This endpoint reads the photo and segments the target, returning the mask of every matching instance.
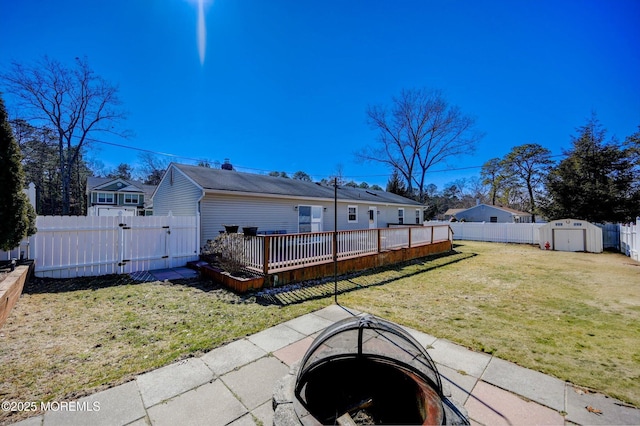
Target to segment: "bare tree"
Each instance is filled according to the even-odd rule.
[[[367,111],[368,123],[380,132],[377,146],[369,146],[356,155],[361,159],[387,164],[390,168],[399,172],[407,182],[407,193],[413,193],[415,184],[420,200],[423,197],[426,173],[434,166],[455,157],[473,152],[476,144],[483,135],[474,129],[475,121],[472,117],[463,114],[459,108],[448,103],[439,91],[420,89],[402,90],[400,97],[394,97],[390,110],[383,106],[370,106]]]
[[[167,167],[166,161],[153,154],[148,152],[143,152],[139,157],[140,170],[142,171],[143,175],[141,180],[146,184],[151,185],[158,185],[162,178]]]
[[[6,92],[14,96],[17,107],[21,109],[24,118],[36,127],[51,126],[56,134],[60,172],[62,183],[62,214],[67,215],[70,211],[70,198],[73,170],[82,150],[88,143],[88,136],[97,132],[104,132],[126,136],[123,132],[117,131],[115,125],[125,118],[124,112],[119,109],[120,103],[117,87],[108,83],[91,69],[86,58],[75,58],[75,67],[69,68],[57,61],[46,57],[31,66],[14,62],[8,71],[0,75],[4,82]]]

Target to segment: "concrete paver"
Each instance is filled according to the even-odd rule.
[[[406,331],[414,338],[425,348],[431,348],[437,339],[437,338],[426,333],[422,332],[406,327],[401,327]]]
[[[246,339],[240,339],[229,344],[213,350],[201,357],[201,358],[216,375],[221,375],[228,373],[236,368],[257,360],[267,354],[267,352]]]
[[[297,361],[302,359],[308,349],[311,345],[314,339],[311,337],[307,337],[272,353],[273,355],[289,366],[290,366]]]
[[[274,413],[272,403],[270,400],[251,411],[251,415],[264,425],[273,425],[273,415]]]
[[[278,325],[270,328],[248,337],[250,341],[267,352],[272,352],[282,348],[307,336],[283,324]]]
[[[200,358],[190,358],[144,374],[140,376],[136,379],[143,400],[146,407],[152,406],[162,401],[180,394],[212,380],[215,378],[214,374]]]
[[[220,378],[248,409],[252,410],[265,403],[271,401],[275,384],[280,379],[288,373],[289,367],[272,356],[262,358],[239,369],[226,374]]]
[[[152,407],[148,409],[149,417],[153,425],[182,426],[195,425],[225,425],[239,418],[248,413],[247,408],[237,400],[227,387],[219,379],[212,382],[205,384]]]
[[[123,425],[144,417],[146,413],[135,380],[80,399],[76,402],[83,405],[83,410],[79,411],[79,406],[65,410],[51,411],[45,411],[43,425],[55,425],[68,426],[77,425],[81,426],[88,425]],[[85,406],[90,409],[84,410]]]
[[[305,315],[291,320],[284,323],[283,324],[305,335],[310,335],[322,330],[326,328],[334,323],[334,321],[329,320],[318,315],[312,315]]]
[[[559,412],[522,398],[514,394],[484,382],[480,381],[465,404],[469,417],[481,424],[495,426],[506,425],[564,425],[564,419]]]
[[[348,318],[354,315],[361,313],[355,310],[338,305],[331,305],[323,309],[314,313],[314,314],[331,321],[336,322],[343,319]]]
[[[444,390],[446,395],[450,394],[451,399],[463,406],[464,405],[479,379],[470,375],[462,374],[455,370],[443,365],[437,365],[438,371],[440,375]]]
[[[470,375],[474,377],[480,378],[489,363],[491,356],[487,354],[475,352],[445,340],[439,339],[432,343],[431,347],[427,348],[427,352],[436,363],[447,366],[462,373]]]
[[[567,414],[566,419],[572,423],[590,425],[640,425],[640,410],[629,406],[614,399],[601,394],[593,393],[581,388],[568,384],[566,392]]]
[[[565,407],[564,399],[565,391],[565,382],[539,372],[521,367],[513,363],[494,357],[490,362],[481,378],[485,381],[501,388],[509,390],[548,407],[552,408],[557,411],[563,411]]]

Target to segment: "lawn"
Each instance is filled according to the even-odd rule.
[[[517,363],[640,406],[640,264],[620,254],[555,253],[526,245],[468,242],[459,242],[454,250],[467,255],[452,263],[440,258],[350,277],[350,288],[359,283],[365,287],[337,296],[340,303]],[[29,284],[0,333],[0,401],[49,401],[75,398],[132,379],[135,375],[185,357],[196,356],[228,342],[333,303],[333,296],[282,306],[267,306],[256,303],[255,297],[239,297],[207,281],[135,283],[123,276],[66,280],[38,280]],[[0,422],[18,419],[0,411]]]

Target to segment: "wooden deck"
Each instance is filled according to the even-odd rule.
[[[348,231],[277,235],[267,235],[247,236],[242,240],[247,268],[263,278],[261,282],[251,284],[244,282],[231,283],[232,277],[223,277],[211,272],[212,278],[239,292],[282,285],[297,282],[319,279],[334,275],[335,269],[340,275],[384,266],[451,251],[453,246],[453,233],[448,225],[432,225],[421,227],[412,226]]]

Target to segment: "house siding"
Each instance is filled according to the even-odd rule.
[[[473,207],[457,214],[456,217],[459,220],[463,220],[470,222],[490,222],[492,217],[496,217],[498,223],[514,223],[513,214],[509,212],[500,209],[485,205],[478,205],[480,206]]]
[[[244,195],[235,196],[233,195],[207,194],[201,203],[201,241],[215,238],[224,229],[224,225],[238,225],[242,232],[242,227],[251,226],[258,226],[258,232],[283,230],[289,233],[298,233],[298,212],[293,208],[298,205],[321,205],[314,201],[306,202],[294,199],[267,198],[251,197]]]
[[[175,216],[195,216],[197,213],[197,204],[198,200],[202,195],[202,190],[177,169],[174,168],[166,173],[162,181],[158,187],[153,197],[153,215],[166,216],[170,213]],[[173,172],[173,179],[171,179],[171,172]]]
[[[423,211],[415,206],[409,206],[389,205],[370,203],[359,203],[338,201],[338,230],[349,230],[368,229],[369,225],[369,207],[375,206],[377,209],[377,228],[384,228],[391,224],[398,224],[398,208],[404,208],[405,212],[405,220],[404,224],[408,225],[415,224],[415,210]],[[325,223],[328,223],[324,230],[333,230],[333,203],[325,214]],[[357,206],[357,222],[348,222],[348,206]],[[421,214],[419,224],[423,223]]]
[[[304,200],[293,198],[253,197],[245,195],[207,194],[201,202],[201,241],[215,238],[224,229],[224,225],[237,225],[242,233],[242,227],[251,226],[257,226],[259,232],[284,230],[288,233],[298,233],[298,212],[294,207],[303,205],[322,206],[323,210],[322,231],[334,231],[334,206],[332,201],[314,199]],[[338,201],[338,230],[347,230],[368,229],[369,225],[368,211],[370,206],[376,206],[380,212],[378,216],[378,227],[387,227],[387,223],[397,223],[397,214],[398,206],[377,205],[372,203],[363,204]],[[357,223],[348,223],[348,206],[358,206]],[[405,212],[411,212],[414,224],[416,206],[405,206]]]

